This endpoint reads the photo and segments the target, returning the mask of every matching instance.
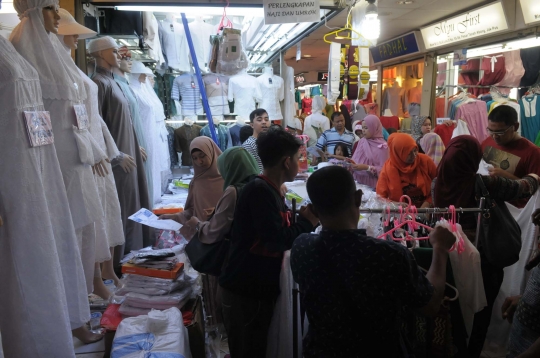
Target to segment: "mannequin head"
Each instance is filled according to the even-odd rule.
[[[132,62],[131,53],[125,45],[118,50],[118,52],[121,58],[120,67],[119,65],[120,70],[124,73],[131,73],[132,67]]]
[[[140,83],[144,83],[145,82],[147,77],[146,74],[140,74],[138,78],[138,79]]]
[[[78,46],[78,43],[79,35],[63,35],[63,41],[66,46],[67,47],[71,50],[76,50]]]
[[[106,36],[91,41],[88,46],[88,50],[92,57],[96,58],[96,65],[110,71],[119,68],[121,59],[118,53],[118,46],[115,41],[115,40],[110,37]]]
[[[193,118],[191,117],[186,117],[184,118],[185,124],[185,125],[190,126],[192,126],[194,123],[195,122]]]
[[[50,5],[42,8],[42,12],[44,23],[45,30],[49,33],[57,34],[59,25],[60,16],[58,12],[60,8],[56,5]]]
[[[223,118],[223,116],[213,116],[213,121],[214,125],[218,125],[222,122]]]

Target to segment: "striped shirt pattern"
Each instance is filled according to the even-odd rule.
[[[344,133],[340,135],[335,128],[331,128],[330,130],[326,130],[321,136],[318,141],[316,145],[319,149],[323,150],[326,145],[328,154],[334,154],[334,150],[336,145],[340,143],[347,145],[350,154],[352,151],[352,147],[354,143],[355,139],[354,134],[346,129]]]
[[[257,145],[256,143],[257,139],[251,136],[241,145],[256,159],[260,172],[261,174],[263,170],[263,166],[260,158],[258,154]]]

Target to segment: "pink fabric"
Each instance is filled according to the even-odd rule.
[[[500,86],[519,87],[521,79],[525,73],[525,70],[521,59],[520,50],[515,50],[511,51],[504,52],[505,64],[506,70],[506,74],[500,83],[497,84]],[[508,94],[511,90],[508,88],[499,88],[503,94]]]
[[[352,158],[357,164],[363,164],[371,166],[376,170],[377,176],[374,176],[371,172],[365,171],[355,171],[353,175],[356,180],[360,183],[375,188],[377,184],[378,176],[384,164],[389,157],[387,144],[383,137],[382,131],[383,127],[378,117],[374,115],[367,115],[364,120],[364,124],[368,127],[369,131],[372,135],[371,139],[362,138],[359,142],[356,150]]]
[[[467,124],[471,135],[475,137],[480,143],[488,137],[487,129],[488,121],[488,117],[485,102],[476,100],[468,103],[462,104],[457,108],[456,114],[456,119],[460,119],[464,120]]]

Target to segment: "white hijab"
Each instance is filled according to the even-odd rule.
[[[14,0],[13,5],[17,12],[21,21],[12,32],[10,40],[17,50],[38,72],[44,99],[67,100],[75,102],[83,102],[86,98],[84,83],[72,58],[55,34],[49,33],[45,30],[42,8],[49,6],[58,6],[58,0]]]

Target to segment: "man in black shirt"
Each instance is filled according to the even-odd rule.
[[[367,237],[365,231],[357,229],[362,192],[356,189],[352,175],[344,168],[333,166],[318,170],[308,179],[307,188],[313,211],[319,218],[323,229],[320,234],[303,234],[294,242],[291,253],[291,264],[294,280],[299,283],[310,326],[304,341],[304,357],[337,357],[341,358],[356,357],[368,358],[375,357],[404,357],[406,352],[405,344],[400,337],[400,312],[404,306],[420,309],[426,314],[436,314],[443,298],[448,251],[455,241],[454,235],[447,230],[439,227],[432,231],[430,238],[433,248],[433,260],[427,277],[421,272],[412,255],[406,247],[394,242]]]
[[[257,140],[258,153],[264,168],[263,174],[246,184],[241,193],[237,203],[232,231],[229,261],[219,280],[222,299],[222,311],[232,358],[263,358],[266,354],[266,341],[276,299],[279,294],[279,281],[283,252],[290,249],[294,240],[301,234],[311,232],[319,222],[310,209],[304,207],[299,210],[300,216],[296,224],[291,224],[291,214],[286,205],[280,188],[284,182],[293,181],[297,173],[300,142],[293,136],[280,128],[272,128],[260,134]]]

